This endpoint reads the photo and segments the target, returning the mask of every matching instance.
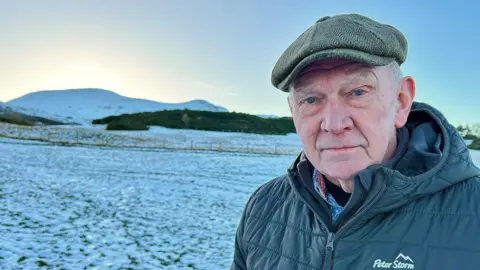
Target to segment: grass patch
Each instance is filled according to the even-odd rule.
[[[139,264],[135,257],[128,255],[127,254],[129,261],[130,259],[130,263],[133,265],[137,265]]]
[[[48,264],[42,260],[39,260],[35,263],[40,267],[48,267]]]

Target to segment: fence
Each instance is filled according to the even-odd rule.
[[[6,124],[0,124],[0,137],[16,139],[39,141],[71,146],[76,145],[103,146],[125,148],[145,148],[160,149],[181,150],[204,151],[235,152],[242,153],[263,154],[286,155],[297,155],[302,148],[297,144],[293,143],[274,143],[270,140],[266,140],[259,142],[254,140],[234,141],[229,141],[228,139],[210,138],[179,138],[174,134],[155,134],[156,136],[145,137],[114,133],[102,130],[97,130],[79,127],[72,128],[32,127],[28,127]]]

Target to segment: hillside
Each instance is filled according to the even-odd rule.
[[[15,124],[24,125],[36,125],[40,124],[45,125],[62,125],[63,123],[56,121],[40,117],[28,115],[21,113],[16,112],[10,108],[8,107],[2,106],[0,103],[0,122]]]
[[[146,129],[146,126],[161,126],[169,128],[182,129],[190,129],[214,131],[237,132],[264,134],[282,134],[295,133],[295,128],[292,119],[288,117],[274,118],[264,118],[248,114],[232,112],[215,112],[203,111],[181,110],[164,110],[166,111],[149,112],[133,114],[127,114],[116,116],[112,116],[100,119],[94,120],[92,124],[108,124],[107,129],[124,130],[141,130]]]
[[[182,103],[165,103],[142,99],[131,98],[123,96],[108,90],[98,89],[71,89],[69,90],[54,90],[34,92],[23,96],[5,103],[6,106],[12,107],[15,111],[30,115],[38,116],[63,122],[84,124],[89,123],[94,119],[102,118],[111,115],[129,114],[134,113],[164,110],[186,109],[204,111],[227,112],[227,109],[212,104],[203,100],[194,100]]]

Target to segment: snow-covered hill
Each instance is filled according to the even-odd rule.
[[[202,110],[220,112],[227,112],[227,109],[212,104],[203,100],[194,100],[182,103],[163,103],[149,100],[132,98],[122,96],[112,91],[100,89],[71,89],[67,90],[54,90],[33,92],[3,104],[13,108],[15,111],[31,115],[43,117],[65,122],[85,124],[91,122],[91,120],[108,116],[113,115],[151,111],[181,109]]]

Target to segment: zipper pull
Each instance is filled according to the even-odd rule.
[[[329,270],[331,270],[333,266],[333,262],[334,238],[334,233],[329,232],[328,234],[326,246],[326,250],[324,259],[324,263],[322,269]]]
[[[328,235],[327,241],[326,248],[331,250],[332,252],[334,249],[334,235],[335,237],[334,233],[329,232]]]

